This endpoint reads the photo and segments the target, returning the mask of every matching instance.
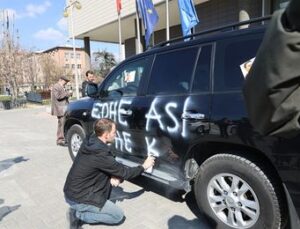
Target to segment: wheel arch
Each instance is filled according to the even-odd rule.
[[[64,128],[64,132],[65,140],[69,129],[74,125],[76,124],[81,126],[84,130],[86,134],[86,130],[85,125],[82,124],[79,120],[75,119],[69,119],[65,121]]]
[[[211,142],[204,142],[206,143],[201,143],[193,146],[189,151],[188,155],[186,159],[188,159],[192,158],[197,162],[199,166],[207,159],[212,156],[221,153],[229,153],[244,157],[255,162],[258,162],[263,161],[265,165],[267,162],[267,166],[271,170],[266,172],[272,172],[272,175],[275,175],[278,180],[282,182],[281,178],[274,165],[268,157],[262,152],[258,150],[251,147],[229,143]]]

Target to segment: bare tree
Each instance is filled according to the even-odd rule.
[[[53,55],[50,53],[45,53],[41,55],[39,59],[39,62],[41,66],[42,72],[44,76],[44,83],[46,87],[49,87],[57,81],[58,77],[64,74],[64,70],[63,68],[58,66],[58,65],[52,57],[51,55]]]
[[[106,51],[107,50],[101,50],[103,51],[94,52],[95,59],[96,63],[99,67],[96,66],[96,70],[99,70],[99,73],[101,77],[105,78],[108,73],[110,72],[111,68],[112,68],[117,64],[116,61],[114,54]]]
[[[10,32],[9,27],[7,22],[7,27],[4,31],[2,35],[0,51],[0,75],[1,81],[8,85],[10,89],[13,101],[15,101],[17,97],[18,93],[18,79],[22,74],[22,69],[21,69],[23,57],[23,53],[18,44]]]

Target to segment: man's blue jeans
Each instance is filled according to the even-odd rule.
[[[86,204],[82,204],[74,202],[65,198],[67,203],[71,206],[69,207],[73,209],[76,211],[76,217],[81,220],[87,223],[95,223],[114,224],[118,224],[123,220],[124,216],[124,214],[121,208],[120,208],[110,200],[107,200],[103,208],[99,208],[95,206]]]

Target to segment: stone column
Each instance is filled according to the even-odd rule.
[[[85,71],[91,69],[91,57],[90,42],[90,38],[88,37],[84,37],[84,43],[85,59],[86,67]],[[85,73],[86,72],[82,73],[85,74]]]

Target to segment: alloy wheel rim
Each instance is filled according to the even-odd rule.
[[[72,152],[74,156],[74,158],[77,154],[82,143],[82,139],[79,134],[76,134],[76,133],[72,135],[71,140],[71,144]]]
[[[223,173],[215,176],[210,180],[207,189],[207,196],[208,202],[215,215],[223,222],[229,226],[235,228],[240,228],[242,229],[252,227],[257,221],[259,217],[260,213],[260,207],[258,199],[254,191],[248,183],[241,178],[235,175],[227,173]]]

